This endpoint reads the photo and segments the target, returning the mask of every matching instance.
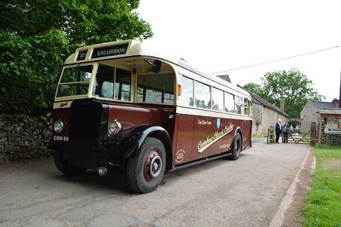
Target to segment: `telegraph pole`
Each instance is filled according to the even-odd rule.
[[[341,70],[340,73],[340,81],[339,94],[339,103],[338,107],[341,108]]]

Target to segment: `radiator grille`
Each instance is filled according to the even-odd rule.
[[[97,142],[106,136],[107,118],[108,111],[105,105],[101,103],[91,100],[77,100],[72,103],[71,109],[70,126],[70,140],[74,142],[78,141],[91,142]]]

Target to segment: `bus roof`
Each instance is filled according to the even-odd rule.
[[[134,56],[147,56],[159,58],[171,62],[176,63],[177,59],[176,57],[163,54],[155,51],[155,46],[154,48],[149,44],[142,42],[134,40],[123,40],[121,41],[109,42],[91,45],[78,48],[65,62],[66,66],[68,64],[81,63],[90,61],[105,60],[115,58]]]
[[[206,73],[191,65],[185,60],[181,58],[175,56],[168,52],[155,51],[158,47],[148,42],[142,42],[134,40],[122,40],[120,41],[108,42],[81,47],[76,49],[75,53],[68,57],[65,62],[65,65],[95,61],[102,60],[107,60],[115,58],[124,58],[136,56],[143,56],[155,58],[171,63],[197,74],[222,85],[227,87],[232,88],[236,91],[243,94],[243,95],[250,96],[248,92],[241,88],[216,76],[209,73]]]

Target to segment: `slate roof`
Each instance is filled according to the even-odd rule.
[[[320,113],[323,108],[337,108],[338,106],[338,100],[335,99],[331,102],[314,101],[311,100],[309,101],[314,109],[316,113]]]
[[[253,93],[249,92],[252,98],[252,102],[257,104],[262,105],[276,112],[277,112],[282,114],[287,117],[290,116],[284,112],[282,112],[280,108],[273,104],[269,102],[257,95]]]
[[[323,114],[330,114],[337,115],[341,115],[341,109],[337,108],[327,108],[325,109],[326,108],[322,109],[320,113]]]

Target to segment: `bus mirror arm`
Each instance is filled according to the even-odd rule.
[[[150,65],[152,66],[151,71],[155,73],[159,73],[159,72],[161,68],[161,61],[157,60],[153,60],[155,61],[152,63],[150,62],[146,59],[144,59],[145,61],[146,62]]]

